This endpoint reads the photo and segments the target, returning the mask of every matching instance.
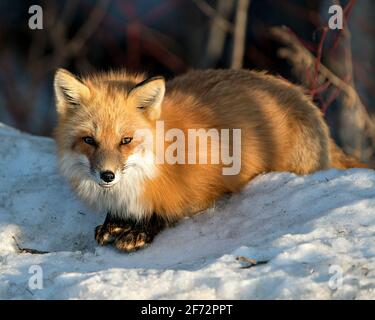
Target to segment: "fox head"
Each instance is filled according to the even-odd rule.
[[[80,79],[62,68],[55,73],[54,86],[58,119],[58,125],[56,131],[56,139],[59,151],[61,171],[70,181],[74,187],[84,189],[82,192],[92,192],[96,190],[106,190],[107,192],[122,181],[129,184],[136,183],[132,179],[140,179],[145,176],[152,175],[153,167],[142,147],[142,141],[136,137],[138,130],[153,128],[156,120],[161,116],[161,107],[165,91],[165,80],[160,77],[145,79],[141,76],[129,76],[114,73]]]

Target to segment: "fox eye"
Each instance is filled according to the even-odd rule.
[[[132,137],[126,137],[122,139],[121,144],[121,145],[125,145],[130,143],[133,139]]]
[[[94,138],[89,136],[85,137],[82,138],[85,143],[93,146],[96,146],[96,143]]]

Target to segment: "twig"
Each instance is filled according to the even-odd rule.
[[[75,36],[70,42],[69,45],[70,49],[73,54],[77,53],[84,45],[86,41],[90,38],[102,21],[107,12],[106,11],[110,0],[100,0],[95,6],[93,10],[90,12],[89,16],[86,21],[78,31]]]
[[[25,290],[29,293],[34,296],[34,294],[30,289],[26,288]]]
[[[323,30],[323,34],[322,34],[320,42],[318,48],[317,53],[317,57],[315,62],[314,71],[314,75],[313,82],[311,90],[312,96],[314,97],[318,85],[317,84],[318,81],[319,67],[321,63],[322,58],[323,48],[324,42],[327,36],[328,32],[328,28],[326,26]]]
[[[50,252],[46,251],[42,251],[34,249],[26,248],[21,247],[18,243],[15,237],[13,235],[12,237],[15,242],[17,249],[18,247],[19,253],[23,253],[38,254],[46,254]]]
[[[85,43],[93,34],[97,29],[107,12],[106,10],[109,4],[109,0],[101,0],[96,3],[85,22],[76,33],[72,39],[68,40],[66,39],[67,35],[67,27],[64,23],[56,22],[54,25],[47,29],[49,33],[49,37],[54,48],[52,53],[43,57],[37,61],[34,61],[33,66],[33,70],[43,70],[45,74],[55,69],[71,57],[75,57],[83,47]],[[51,13],[46,16],[53,20],[54,15],[58,15],[51,10]]]
[[[246,269],[259,265],[266,264],[270,261],[268,260],[264,260],[258,261],[255,259],[250,258],[242,256],[238,256],[240,257],[236,257],[236,259],[237,261],[246,263],[249,265],[243,266],[242,265],[241,269]]]

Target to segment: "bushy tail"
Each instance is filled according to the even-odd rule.
[[[360,161],[360,160],[353,156],[347,155],[341,148],[337,146],[333,140],[330,140],[330,148],[331,163],[331,167],[339,169],[360,168],[371,168],[375,169],[375,165],[366,164]]]

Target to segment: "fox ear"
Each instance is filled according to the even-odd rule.
[[[79,79],[65,69],[58,69],[55,75],[54,82],[54,86],[56,101],[57,112],[60,114],[64,114],[68,108],[73,108],[77,106],[81,103],[82,99],[86,98],[90,95],[90,91],[88,87],[82,83]]]
[[[135,86],[129,93],[129,98],[136,107],[138,109],[143,112],[148,119],[152,120],[156,120],[160,117],[161,111],[161,107],[165,92],[165,81],[163,77],[154,77],[143,81]]]

